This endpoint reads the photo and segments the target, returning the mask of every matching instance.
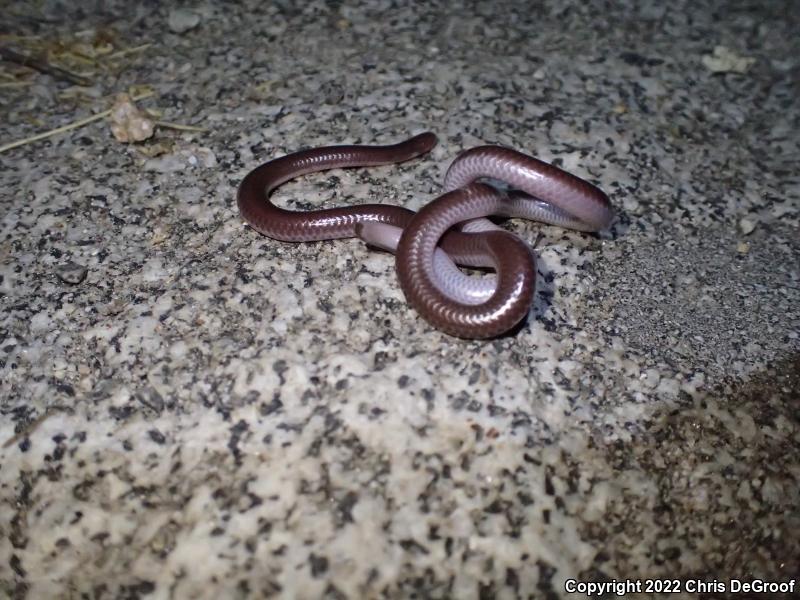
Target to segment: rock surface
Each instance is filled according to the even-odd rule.
[[[203,126],[205,133],[161,129],[140,147],[116,143],[103,122],[0,155],[0,498],[0,591],[7,597],[180,598],[566,598],[565,582],[660,578],[789,580],[800,565],[800,381],[800,215],[797,2],[553,2],[533,12],[525,2],[492,2],[455,12],[441,2],[397,3],[371,0],[359,3],[211,3],[193,8],[203,19],[179,35],[170,30],[168,5],[113,2],[92,13],[60,3],[16,4],[8,27],[27,34],[40,14],[57,24],[37,25],[39,36],[113,27],[130,45],[153,44],[102,85],[108,98],[134,84],[150,84],[156,93],[141,105],[162,111],[161,120]],[[465,342],[434,331],[405,304],[390,257],[353,240],[292,245],[263,238],[243,225],[235,206],[236,185],[251,168],[279,154],[330,143],[389,143],[425,130],[435,130],[441,141],[430,156],[402,165],[307,176],[278,190],[275,202],[298,210],[376,200],[419,208],[440,191],[443,172],[459,151],[484,142],[513,146],[586,177],[606,189],[619,213],[611,230],[597,237],[516,220],[507,227],[536,245],[541,279],[529,321],[511,335],[488,342]],[[49,95],[25,87],[2,90],[4,140],[14,140],[54,127],[92,113],[60,101],[52,80]],[[711,72],[702,61],[720,45],[749,64],[745,72]]]

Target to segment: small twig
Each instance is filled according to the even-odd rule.
[[[56,135],[60,133],[81,127],[85,125],[104,118],[111,114],[112,108],[94,115],[55,129],[4,145],[0,147],[0,153],[17,147]],[[155,93],[151,91],[134,96],[131,100],[136,101],[152,96]]]
[[[15,41],[36,40],[40,40],[41,36],[37,34],[24,35],[8,34],[2,34],[0,37],[0,42]]]
[[[118,51],[110,54],[104,57],[103,56],[104,60],[111,60],[119,58],[134,53],[142,51],[148,48],[153,44],[149,43],[146,43],[139,46],[129,48]]]
[[[46,61],[19,53],[9,48],[4,47],[0,47],[0,57],[4,60],[25,66],[67,81],[75,85],[86,86],[91,86],[91,81],[86,78],[51,64]]]
[[[155,121],[155,124],[162,127],[172,129],[186,131],[201,132],[205,132],[208,130],[203,128],[194,126],[177,124],[168,122],[160,121]]]
[[[34,84],[32,81],[25,80],[21,81],[0,82],[0,88],[16,88],[29,86]]]
[[[61,56],[66,56],[73,60],[81,63],[88,66],[93,66],[97,65],[98,61],[94,58],[81,53],[76,51],[69,50],[62,52]]]

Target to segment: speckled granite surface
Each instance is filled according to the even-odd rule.
[[[122,3],[96,14],[87,7],[13,4],[4,32],[65,36],[112,26],[119,46],[153,45],[96,83],[98,99],[60,100],[65,85],[42,75],[30,87],[1,89],[3,143],[107,108],[104,98],[135,84],[151,84],[157,94],[140,104],[163,112],[162,120],[206,127],[202,134],[159,129],[155,138],[136,146],[117,143],[103,123],[0,154],[0,441],[0,594],[14,598],[567,598],[564,582],[663,577],[714,581],[797,578],[800,561],[800,381],[800,179],[798,3],[784,2],[553,2],[533,13],[523,3],[489,2],[453,14],[440,2],[409,6],[377,0],[358,4],[302,3],[195,4],[198,26],[182,33],[171,32],[168,7]],[[558,163],[602,185],[620,211],[612,230],[594,237],[517,220],[508,226],[537,245],[541,278],[530,320],[514,335],[488,342],[462,342],[433,330],[404,304],[389,257],[352,240],[302,245],[277,243],[244,228],[234,205],[235,185],[251,167],[283,152],[336,142],[389,142],[429,128],[441,136],[433,155],[404,165],[307,177],[279,190],[277,202],[300,208],[379,200],[419,207],[438,192],[443,171],[458,151],[486,141],[509,145]],[[713,72],[716,45],[753,62],[745,72]]]

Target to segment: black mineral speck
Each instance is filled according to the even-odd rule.
[[[283,404],[277,394],[273,398],[269,403],[262,403],[259,408],[259,413],[263,416],[267,416],[279,412],[283,406]]]
[[[507,568],[505,581],[506,585],[510,587],[515,590],[519,590],[519,577],[516,571],[511,568]]]
[[[422,555],[428,555],[429,553],[428,549],[424,546],[414,540],[409,538],[409,539],[400,540],[399,545],[405,550],[413,554]]]
[[[152,429],[148,431],[148,435],[151,440],[160,445],[162,445],[166,442],[166,438],[161,432],[156,429]]]
[[[536,587],[544,594],[544,598],[557,600],[558,596],[555,591],[552,584],[552,579],[556,571],[556,569],[544,560],[538,560],[537,565],[539,569],[539,580]]]
[[[309,560],[311,571],[313,577],[317,577],[325,573],[328,569],[328,559],[323,556],[318,556],[312,553],[309,558]]]
[[[551,477],[549,474],[545,474],[544,487],[545,485],[545,493],[550,496],[554,495],[555,492]]]
[[[279,359],[274,362],[272,366],[273,370],[278,376],[280,380],[281,386],[286,382],[284,375],[289,368],[285,360]]]
[[[19,577],[23,578],[26,576],[26,572],[22,565],[22,562],[18,556],[15,554],[11,556],[9,561],[9,565],[12,569]]]
[[[241,464],[241,455],[242,453],[238,446],[243,435],[249,430],[249,426],[247,422],[242,419],[231,428],[231,436],[228,443],[228,447],[233,455],[237,465]]]
[[[353,522],[352,509],[357,503],[359,498],[357,492],[349,491],[339,503],[339,509],[345,522]]]
[[[154,583],[150,581],[142,581],[135,586],[137,592],[141,594],[147,595],[152,593],[155,591],[156,587]]]
[[[639,67],[650,66],[656,66],[664,63],[663,59],[646,57],[635,52],[629,51],[625,52],[622,52],[619,56],[623,61],[630,65]]]

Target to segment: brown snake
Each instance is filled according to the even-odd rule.
[[[402,162],[429,152],[437,142],[434,133],[422,133],[396,145],[378,146],[340,145],[305,150],[272,160],[249,172],[238,188],[238,206],[244,220],[258,232],[279,240],[294,242],[359,237],[370,243],[396,252],[397,275],[408,302],[430,323],[445,332],[463,338],[491,338],[510,330],[527,315],[534,296],[536,272],[534,257],[527,243],[483,218],[489,215],[527,218],[583,231],[596,231],[607,227],[614,216],[608,198],[599,188],[563,170],[516,151],[498,146],[481,146],[464,152],[452,163],[445,178],[445,193],[415,213],[399,206],[371,204],[298,212],[279,208],[268,199],[272,191],[285,182],[304,174],[337,168],[383,165]],[[468,277],[453,264],[495,269],[497,279]],[[483,177],[504,181],[520,193],[506,193],[476,180]]]

